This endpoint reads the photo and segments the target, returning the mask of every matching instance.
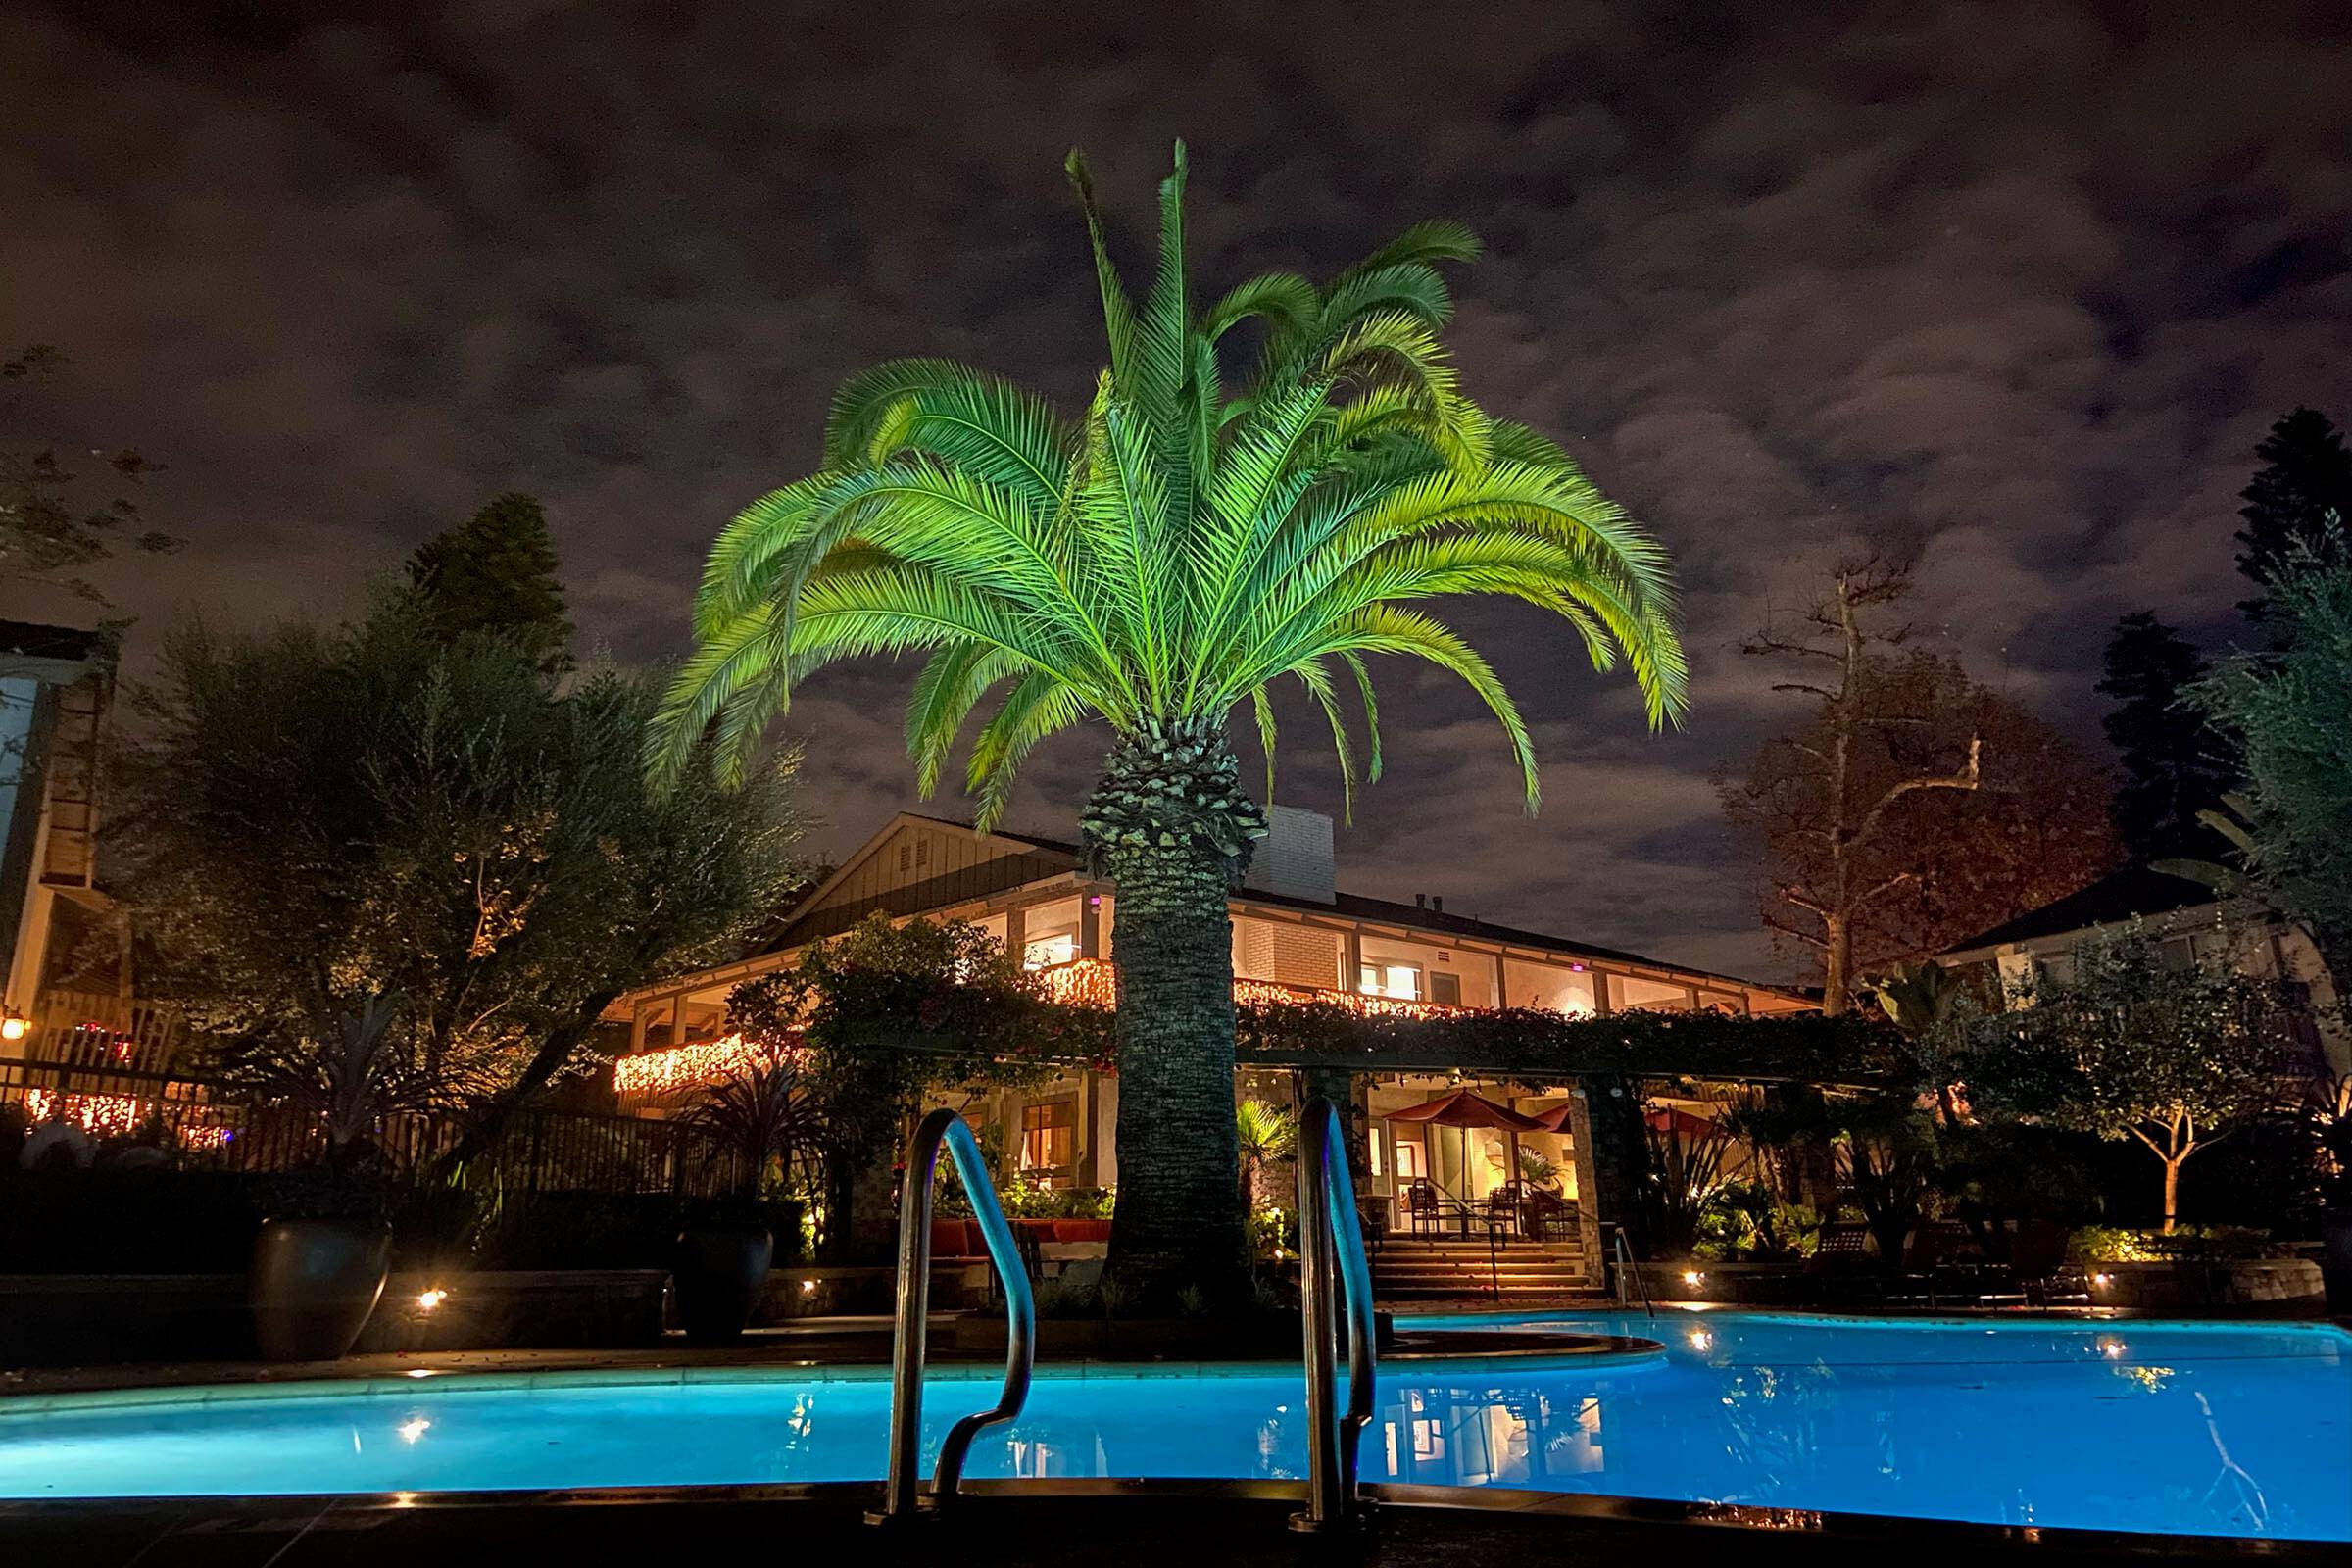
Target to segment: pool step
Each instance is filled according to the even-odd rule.
[[[1573,1241],[1510,1245],[1491,1251],[1485,1242],[1396,1240],[1383,1246],[1373,1260],[1376,1295],[1386,1300],[1554,1298],[1593,1294],[1598,1285],[1596,1271],[1591,1269],[1581,1247]]]

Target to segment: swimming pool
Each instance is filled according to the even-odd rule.
[[[2352,1541],[2352,1334],[2307,1325],[1853,1320],[1712,1311],[1704,1314],[1452,1317],[1418,1321],[1454,1327],[1542,1323],[1663,1339],[1666,1358],[1599,1365],[1453,1361],[1384,1366],[1379,1414],[1362,1443],[1365,1480],[1548,1490],[1748,1505],[2143,1532]],[[170,1391],[169,1396],[0,1399],[0,1497],[413,1492],[860,1480],[882,1472],[888,1391],[879,1368],[706,1368],[681,1371],[477,1376]],[[1301,1477],[1306,1456],[1301,1387],[1295,1367],[1043,1367],[1022,1419],[983,1434],[970,1456],[972,1477]],[[943,1369],[935,1378],[927,1438],[991,1395],[992,1369]]]

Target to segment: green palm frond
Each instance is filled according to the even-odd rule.
[[[679,667],[647,752],[656,774],[675,778],[708,738],[721,777],[734,776],[799,683],[844,658],[920,656],[905,728],[920,790],[934,789],[968,732],[965,779],[985,826],[1002,815],[1025,758],[1047,738],[1094,718],[1137,745],[1173,733],[1218,735],[1247,702],[1272,773],[1277,742],[1271,688],[1296,678],[1331,729],[1347,804],[1384,768],[1372,660],[1419,660],[1462,679],[1498,721],[1536,805],[1534,747],[1517,708],[1487,661],[1439,617],[1443,602],[1461,596],[1516,599],[1564,621],[1596,671],[1627,666],[1655,724],[1681,721],[1688,701],[1670,564],[1655,539],[1595,489],[1555,442],[1487,415],[1464,396],[1439,334],[1453,307],[1441,267],[1476,256],[1476,240],[1456,224],[1419,224],[1322,288],[1289,272],[1250,278],[1200,309],[1186,271],[1182,149],[1160,192],[1156,266],[1139,306],[1113,264],[1084,159],[1067,164],[1085,218],[1110,360],[1082,417],[1071,420],[1021,388],[951,360],[895,360],[849,378],[831,403],[822,470],[753,502],[715,541],[695,604],[696,650]],[[1252,369],[1229,391],[1218,343],[1245,320],[1263,327]],[[1344,696],[1349,681],[1365,727],[1360,748]]]

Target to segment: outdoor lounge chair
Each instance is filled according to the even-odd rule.
[[[1806,1275],[1813,1295],[1825,1304],[1883,1296],[1887,1283],[1879,1258],[1870,1250],[1871,1234],[1867,1226],[1858,1222],[1832,1222],[1822,1227],[1816,1251],[1806,1266]]]
[[[2091,1303],[2087,1277],[2081,1264],[2070,1259],[2073,1229],[2054,1221],[2032,1219],[2021,1222],[2012,1249],[2012,1270],[2027,1302],[2034,1306],[2084,1305]]]

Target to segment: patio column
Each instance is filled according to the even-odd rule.
[[[1592,1210],[1599,1221],[1624,1226],[1629,1242],[1639,1255],[1647,1256],[1649,1239],[1641,1196],[1648,1159],[1642,1119],[1640,1080],[1621,1075],[1592,1075],[1582,1080],[1592,1131],[1590,1142],[1592,1177]]]
[[[1349,1173],[1361,1194],[1368,1169],[1368,1078],[1345,1067],[1309,1066],[1298,1069],[1296,1093],[1301,1105],[1309,1099],[1318,1095],[1329,1099],[1343,1114]]]

